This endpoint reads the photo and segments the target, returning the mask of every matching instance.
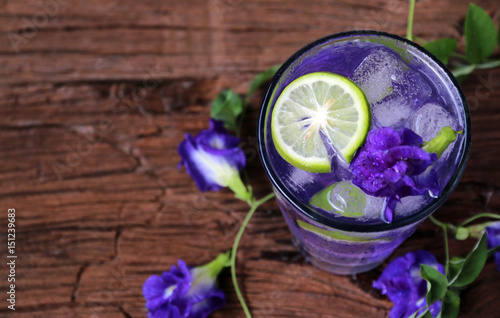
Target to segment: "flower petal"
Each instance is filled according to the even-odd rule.
[[[395,205],[402,197],[428,194],[429,190],[434,195],[438,194],[440,190],[436,173],[430,167],[437,159],[436,154],[430,154],[421,148],[422,138],[409,129],[403,129],[398,132],[389,127],[383,127],[370,131],[365,145],[358,150],[350,165],[353,178],[352,182],[368,194],[379,197],[390,197],[381,214],[382,218],[385,222],[391,222],[393,218]]]
[[[408,169],[408,163],[405,161],[398,161],[396,164],[389,168],[384,171],[384,178],[390,183],[396,183],[402,179],[406,174]]]
[[[444,274],[444,269],[442,265],[438,263],[433,254],[423,250],[419,250],[394,259],[384,270],[378,280],[374,282],[373,287],[381,290],[381,293],[386,295],[395,304],[388,315],[392,318],[406,318],[421,308],[426,307],[426,302],[427,284],[420,274],[420,264],[426,264],[435,268]],[[440,309],[440,304],[433,304],[430,308],[432,315],[436,316]]]
[[[173,265],[170,270],[170,272],[164,272],[162,275],[163,280],[168,283],[174,284],[178,287],[174,291],[176,297],[182,297],[187,293],[191,286],[191,280],[192,280],[189,269],[183,260],[179,259],[177,266]]]
[[[486,227],[487,243],[488,248],[493,248],[499,245],[500,245],[500,222],[496,221],[498,222],[493,222]],[[499,251],[494,254],[495,259],[495,263],[496,263],[498,267],[498,271],[500,271],[500,251]]]
[[[222,121],[215,120],[211,118],[210,121],[210,129],[199,133],[200,139],[205,139],[209,141],[213,148],[221,149],[225,149],[234,148],[238,147],[241,142],[241,139],[230,134],[225,129]],[[207,139],[204,138],[210,137]]]
[[[186,140],[185,140],[179,144],[178,151],[182,159],[181,163],[185,166],[187,172],[194,180],[197,186],[202,192],[209,191],[216,191],[222,188],[222,186],[216,183],[213,177],[213,169],[206,165],[199,165],[198,162],[200,160],[196,160],[196,158],[200,157],[195,155],[200,151],[196,147],[194,140],[190,135],[186,135]]]
[[[167,306],[169,305],[161,307],[157,310],[148,312],[148,318],[186,318],[189,317],[185,314],[181,313],[181,312],[178,307],[172,306]]]
[[[370,131],[369,135],[367,137],[369,144],[377,150],[384,150],[401,145],[402,141],[400,135],[393,129],[389,127],[382,127],[375,130]]]
[[[162,273],[161,277],[157,275],[153,275],[146,280],[143,286],[143,294],[146,301],[146,306],[150,311],[154,311],[164,306],[170,306],[171,303],[183,297],[191,287],[191,277],[188,269],[184,261],[180,260],[178,262],[178,266],[172,266],[170,272],[166,272]]]
[[[224,293],[220,290],[215,288],[205,295],[204,299],[197,303],[192,306],[190,313],[189,318],[205,318],[212,312],[221,308],[225,306],[226,302]]]
[[[393,219],[394,215],[394,211],[397,201],[397,199],[393,197],[388,197],[390,198],[386,198],[382,213],[382,220],[387,223],[391,223]]]
[[[419,146],[423,144],[423,139],[418,135],[410,129],[402,128],[399,134],[402,140],[402,144]]]
[[[412,177],[415,183],[415,187],[421,190],[417,192],[419,192],[423,195],[422,191],[430,191],[434,197],[438,196],[440,194],[441,188],[439,184],[437,173],[434,169],[429,169],[422,174]],[[416,193],[412,195],[417,195]]]
[[[200,148],[206,153],[217,159],[221,159],[238,171],[240,171],[246,164],[246,160],[244,152],[239,148],[221,149],[217,149],[207,145],[200,144]]]
[[[209,121],[209,130],[212,131],[222,134],[227,134],[227,132],[225,128],[224,129],[224,125],[223,121],[210,118]]]
[[[239,175],[239,171],[246,165],[246,160],[245,155],[242,149],[238,147],[241,141],[240,139],[227,133],[221,121],[210,120],[210,130],[203,130],[194,137],[187,134],[184,141],[179,144],[178,151],[182,159],[180,166],[184,165],[188,173],[195,181],[198,188],[202,191],[215,191],[228,186],[229,182]]]
[[[438,315],[441,311],[441,301],[438,301],[430,306],[429,305],[429,310],[431,313],[433,317],[439,316]]]
[[[143,294],[146,301],[146,307],[150,310],[155,310],[165,304],[169,300],[165,296],[166,289],[170,287],[176,285],[167,285],[161,277],[157,275],[153,275],[148,278],[143,285]]]

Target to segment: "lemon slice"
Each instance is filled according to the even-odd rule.
[[[331,212],[335,212],[346,217],[350,217],[354,218],[363,216],[366,205],[366,195],[361,189],[350,182],[342,181],[333,184],[318,192],[309,200],[309,204]]]
[[[364,237],[357,233],[352,233],[343,231],[335,230],[327,230],[305,222],[301,220],[297,220],[298,226],[307,232],[313,233],[327,240],[339,241],[356,242],[365,242],[370,244],[379,243],[386,243],[393,240],[389,237],[382,236],[378,237]]]
[[[347,78],[336,74],[325,72],[315,72],[303,76],[296,79],[285,88],[279,97],[272,112],[271,127],[273,142],[278,152],[287,162],[296,167],[310,172],[321,173],[331,171],[331,159],[321,135],[325,136],[325,141],[331,144],[339,156],[348,163],[352,160],[355,152],[363,143],[370,128],[371,118],[370,107],[364,94],[358,86]]]

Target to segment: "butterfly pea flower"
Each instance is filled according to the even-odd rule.
[[[500,222],[491,222],[486,228],[487,241],[487,245],[489,249],[494,248],[500,245]],[[495,261],[498,267],[499,272],[500,270],[500,251],[499,251],[494,254]]]
[[[350,165],[353,176],[353,183],[372,196],[387,197],[385,206],[382,212],[382,219],[387,222],[391,222],[393,218],[395,205],[402,197],[426,194],[430,192],[434,196],[439,195],[440,190],[438,184],[437,176],[434,170],[426,171],[437,159],[437,155],[426,151],[422,149],[423,142],[422,138],[410,130],[404,128],[398,131],[388,127],[382,127],[369,132],[365,144],[359,149]]]
[[[218,255],[216,259],[205,265],[193,268],[189,268],[183,260],[178,260],[178,264],[171,267],[170,271],[157,275],[150,276],[145,282],[143,286],[143,293],[148,311],[148,318],[204,318],[214,311],[222,308],[226,304],[225,295],[221,290],[216,287],[216,280],[218,275],[224,267],[228,267],[230,258],[228,253]]]
[[[246,188],[241,179],[239,172],[246,164],[246,160],[245,155],[242,149],[237,146],[240,144],[240,139],[230,134],[224,129],[222,121],[210,119],[210,128],[200,132],[194,137],[189,134],[185,134],[185,140],[180,143],[178,147],[178,151],[182,159],[178,167],[185,166],[188,173],[194,180],[200,191],[217,191],[224,187],[228,187],[235,193],[237,197],[245,201],[249,200],[251,196],[250,190]]]
[[[380,278],[373,283],[373,287],[380,290],[383,295],[387,295],[394,305],[389,314],[389,318],[405,318],[410,316],[417,311],[422,314],[427,304],[426,298],[427,290],[427,282],[420,276],[420,264],[425,264],[434,268],[444,274],[444,269],[442,265],[438,263],[434,255],[427,251],[422,250],[408,253],[401,257],[394,259],[384,270]],[[441,300],[428,307],[433,317],[437,316],[441,310]]]

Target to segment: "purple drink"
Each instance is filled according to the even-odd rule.
[[[261,112],[258,132],[261,157],[284,216],[298,246],[317,267],[337,274],[351,274],[369,270],[377,266],[403,241],[412,234],[418,225],[444,202],[456,186],[467,161],[470,145],[470,131],[469,112],[461,90],[453,77],[439,61],[419,46],[397,36],[373,31],[358,31],[338,34],[323,38],[305,47],[296,53],[282,66],[273,79],[266,95]],[[368,195],[352,184],[353,176],[348,163],[334,155],[332,161],[332,171],[328,173],[315,173],[306,171],[287,162],[277,150],[271,132],[271,118],[276,101],[285,88],[293,81],[302,76],[313,72],[331,72],[347,77],[359,86],[368,100],[372,117],[371,130],[383,127],[410,129],[427,141],[435,137],[441,128],[449,126],[454,130],[464,130],[432,166],[438,177],[438,184],[441,192],[438,198],[430,194],[405,196],[394,207],[394,219],[389,223],[384,222],[380,216],[387,202],[384,198]]]

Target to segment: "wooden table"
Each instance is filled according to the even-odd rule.
[[[169,269],[180,257],[193,266],[206,263],[218,253],[229,249],[248,208],[228,191],[201,194],[185,171],[178,168],[177,146],[187,132],[193,134],[207,128],[211,101],[221,89],[231,87],[243,95],[254,75],[272,65],[281,63],[300,47],[321,36],[350,29],[372,28],[405,35],[408,1],[396,0],[287,1],[283,0],[132,1],[4,0],[0,2],[0,199],[1,264],[6,262],[7,208],[16,209],[16,312],[6,309],[7,266],[0,267],[0,317],[146,317],[141,288],[146,277]],[[386,317],[392,303],[370,287],[381,272],[381,268],[353,277],[336,276],[315,269],[292,247],[291,236],[274,200],[259,208],[242,239],[237,266],[238,276],[254,317]],[[500,107],[500,68],[476,72],[462,87],[472,104],[473,144],[469,165],[455,193],[436,214],[439,219],[457,222],[480,211],[500,212]],[[415,34],[428,40],[446,36],[458,39],[463,50],[462,24],[469,0],[427,0],[416,4]],[[498,317],[500,273],[490,261],[477,281],[463,292],[462,317]],[[255,126],[263,90],[252,98],[244,134],[252,184],[259,198],[271,191],[270,185],[256,156]],[[391,258],[423,247],[444,261],[441,231],[427,221]],[[220,287],[227,293],[228,305],[211,317],[244,317],[231,284],[229,270],[221,275]],[[475,242],[450,242],[453,255],[464,255]],[[497,0],[476,1],[497,19],[500,13]]]

